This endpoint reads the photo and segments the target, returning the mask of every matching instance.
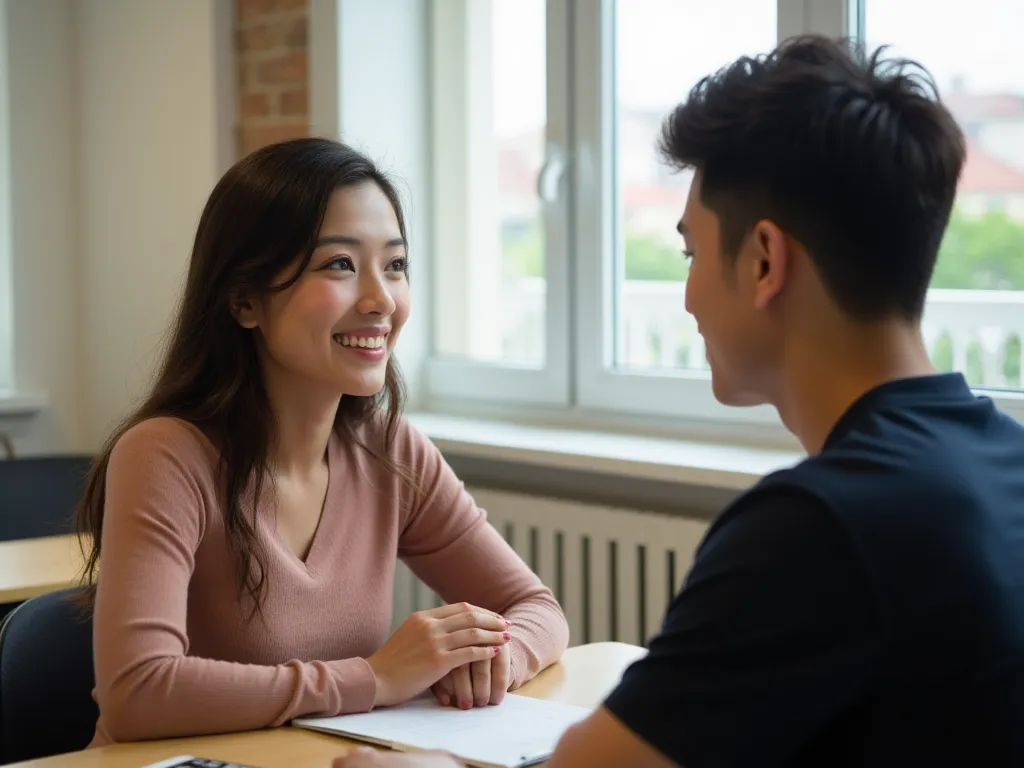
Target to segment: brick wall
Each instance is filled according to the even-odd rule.
[[[236,17],[236,49],[238,66],[237,139],[239,157],[271,142],[307,135],[309,130],[308,86],[308,48],[309,0],[237,0]]]

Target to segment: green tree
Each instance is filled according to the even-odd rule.
[[[519,234],[502,233],[502,259],[504,275],[508,277],[540,277],[544,275],[544,243],[541,228],[534,223],[525,233]]]
[[[1024,223],[1012,219],[1003,212],[991,212],[979,217],[969,217],[959,212],[954,212],[942,244],[932,284],[933,288],[1024,290]],[[625,275],[631,280],[684,281],[689,267],[680,250],[670,239],[642,231],[629,231],[625,237]],[[543,239],[540,229],[536,224],[523,233],[508,233],[503,236],[503,264],[508,276],[542,276],[544,272]]]
[[[625,268],[626,278],[632,280],[685,281],[688,271],[688,264],[683,256],[681,247],[677,247],[660,237],[644,232],[627,232],[625,239]],[[531,277],[544,275],[543,238],[539,227],[535,225],[521,233],[504,233],[502,239],[502,260],[505,275],[511,277]]]
[[[1024,223],[1014,220],[1001,211],[993,211],[979,217],[969,217],[959,212],[953,213],[942,244],[932,283],[933,288],[998,290],[1024,290]]]
[[[628,280],[684,281],[688,273],[688,261],[683,257],[681,244],[677,247],[661,237],[644,232],[627,232],[625,238],[625,275]]]

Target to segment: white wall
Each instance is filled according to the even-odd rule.
[[[16,434],[19,451],[45,451],[53,446],[82,447],[82,434],[79,405],[79,244],[77,226],[78,171],[76,145],[75,34],[71,0],[7,0],[9,98],[10,102],[11,270],[13,291],[14,373],[18,389],[46,391],[51,408]]]
[[[88,444],[96,445],[149,383],[181,286],[196,225],[203,203],[219,176],[213,4],[207,0],[168,3],[161,0],[91,0],[78,4],[80,132],[82,172],[79,188],[82,228],[82,328],[84,428]]]
[[[16,379],[19,389],[46,391],[53,407],[15,439],[20,453],[96,448],[147,385],[184,276],[196,224],[205,199],[231,160],[234,99],[230,0],[7,0],[11,94],[13,249],[15,288]]]

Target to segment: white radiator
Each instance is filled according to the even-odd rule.
[[[487,511],[489,520],[554,593],[563,607],[570,626],[570,645],[613,640],[643,645],[659,628],[668,602],[680,586],[690,566],[694,552],[707,528],[707,522],[628,509],[620,509],[483,489],[470,489],[479,506]],[[396,625],[411,612],[441,605],[441,600],[401,565],[396,576],[394,613]]]

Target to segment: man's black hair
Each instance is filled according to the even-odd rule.
[[[868,55],[859,43],[804,35],[784,42],[770,54],[743,58],[700,81],[665,121],[660,142],[663,156],[673,166],[698,170],[701,178],[701,202],[719,217],[723,252],[733,259],[757,220],[770,219],[806,247],[827,290],[840,309],[856,321],[871,322],[888,318],[919,320],[945,228],[948,222],[965,156],[965,140],[952,115],[939,101],[936,86],[925,68],[909,60],[883,58],[884,48]]]

